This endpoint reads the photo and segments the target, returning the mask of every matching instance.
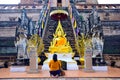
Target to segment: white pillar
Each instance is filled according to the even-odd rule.
[[[32,73],[37,73],[38,71],[38,57],[36,52],[36,48],[35,47],[31,47],[30,50],[30,54],[29,52],[30,58],[30,64],[29,71],[27,72]]]
[[[92,67],[92,50],[90,49],[86,49],[85,56],[85,66],[84,71],[87,72],[94,72],[93,68]]]

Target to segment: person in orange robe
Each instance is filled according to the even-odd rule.
[[[57,60],[57,55],[55,53],[53,56],[53,60],[50,60],[49,64],[50,72],[50,76],[52,77],[56,77],[60,76],[61,70],[60,71],[61,67],[61,61]]]

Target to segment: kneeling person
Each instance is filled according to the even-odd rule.
[[[57,55],[55,53],[53,56],[53,60],[50,60],[49,64],[50,72],[50,76],[52,76],[56,77],[60,76],[61,70],[60,71],[61,67],[61,61],[57,60]]]

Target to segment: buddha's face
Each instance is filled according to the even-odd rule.
[[[62,36],[62,35],[61,31],[58,31],[58,35],[57,33],[58,37]]]

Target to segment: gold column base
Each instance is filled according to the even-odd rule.
[[[84,68],[84,58],[80,58],[81,68]]]

